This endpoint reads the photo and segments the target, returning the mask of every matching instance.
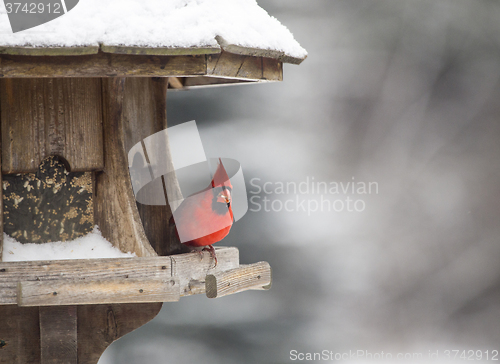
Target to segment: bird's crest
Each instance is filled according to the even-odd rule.
[[[221,158],[219,158],[219,162],[215,173],[212,180],[212,188],[224,186],[232,189],[233,187],[230,181],[226,171],[222,163]]]

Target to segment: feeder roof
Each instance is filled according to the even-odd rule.
[[[77,5],[62,16],[33,28],[15,33],[12,32],[5,6],[0,1],[0,54],[17,55],[51,55],[55,56],[95,54],[101,51],[105,53],[147,55],[186,55],[217,54],[223,51],[235,54],[276,59],[282,62],[298,64],[307,57],[307,52],[298,43],[288,29],[258,5],[254,0],[80,0]]]

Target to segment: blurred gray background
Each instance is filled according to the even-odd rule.
[[[268,292],[247,292],[214,300],[201,296],[186,297],[177,303],[165,303],[158,318],[110,346],[99,364],[180,363],[289,363],[291,349],[299,352],[365,350],[372,353],[389,352],[434,352],[455,349],[500,350],[500,330],[500,5],[499,1],[418,0],[260,0],[259,4],[288,27],[310,54],[301,66],[285,65],[283,83],[213,88],[168,94],[169,125],[196,119],[208,157],[232,157],[242,164],[249,192],[257,190],[248,183],[255,177],[263,182],[304,182],[307,177],[326,182],[377,181],[378,193],[351,196],[366,202],[364,212],[278,212],[250,212],[233,227],[228,237],[217,245],[238,246],[243,264],[266,260],[273,266],[273,288]],[[296,196],[273,194],[268,199],[285,201]],[[298,197],[319,202],[320,194],[311,194]],[[324,195],[330,199],[345,199],[347,195]]]

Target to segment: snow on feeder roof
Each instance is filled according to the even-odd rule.
[[[255,0],[151,0],[147,1],[133,0],[113,0],[109,1],[91,0],[82,0],[65,15],[34,28],[12,33],[4,3],[0,4],[0,54],[41,55],[71,55],[94,54],[100,50],[107,53],[165,55],[217,54],[224,50],[232,53],[273,58],[284,62],[298,64],[306,58],[307,52],[298,43],[288,29],[258,5]]]

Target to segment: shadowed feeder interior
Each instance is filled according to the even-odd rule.
[[[67,166],[62,157],[52,156],[43,160],[38,171],[34,173],[13,174],[3,175],[3,204],[4,232],[22,243],[38,243],[73,240],[92,232],[94,225],[93,196],[93,183],[92,172],[68,172]]]

